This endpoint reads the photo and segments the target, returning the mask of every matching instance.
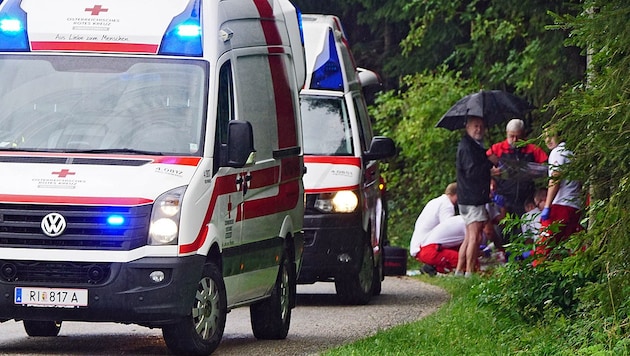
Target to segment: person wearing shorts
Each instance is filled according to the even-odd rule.
[[[498,157],[494,154],[487,156],[483,143],[485,124],[481,117],[472,116],[467,119],[465,127],[465,133],[458,145],[456,162],[458,203],[460,212],[466,225],[466,231],[464,240],[458,252],[458,260],[455,275],[471,276],[476,269],[483,229],[488,217],[488,213],[485,206],[490,200],[490,191],[491,171],[498,162]]]

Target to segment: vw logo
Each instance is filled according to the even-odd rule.
[[[42,220],[41,224],[41,228],[45,235],[52,237],[56,237],[62,234],[65,230],[67,225],[65,218],[61,214],[57,213],[48,213]]]

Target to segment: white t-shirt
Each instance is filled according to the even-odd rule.
[[[564,179],[560,181],[560,186],[558,192],[553,201],[552,204],[567,206],[579,209],[580,207],[580,194],[581,186],[579,182],[575,181],[569,181]],[[564,142],[562,142],[551,151],[548,158],[549,167],[548,168],[549,177],[552,177],[553,172],[560,170],[562,165],[570,162],[570,158],[574,153],[567,149]]]
[[[449,248],[459,246],[464,240],[466,230],[466,226],[464,220],[461,215],[455,215],[442,222],[431,231],[421,245],[423,247],[432,244],[440,244],[444,247]]]
[[[535,241],[538,238],[541,226],[541,219],[540,215],[541,211],[537,207],[524,213],[521,218],[523,224],[521,225],[522,231],[526,238],[531,238]]]
[[[415,257],[419,251],[423,241],[431,231],[434,228],[439,224],[449,218],[455,215],[455,208],[448,195],[444,194],[433,199],[427,203],[416,221],[409,249],[410,254]]]

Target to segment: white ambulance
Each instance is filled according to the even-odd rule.
[[[298,13],[288,0],[108,0],[91,2],[71,0],[3,0],[0,11],[0,247],[0,320],[21,320],[30,336],[56,336],[63,320],[131,323],[162,329],[167,346],[174,354],[211,354],[220,343],[229,309],[250,305],[253,334],[260,339],[285,339],[289,328],[303,246],[303,165],[299,94],[305,78],[304,55]]]
[[[306,84],[300,95],[303,125],[305,164],[308,170],[304,177],[306,200],[304,225],[305,241],[302,269],[297,283],[307,284],[319,281],[334,281],[337,294],[344,302],[351,304],[367,304],[372,296],[380,293],[383,276],[383,248],[386,223],[386,216],[380,189],[379,160],[393,156],[396,150],[391,139],[373,134],[362,87],[377,82],[377,75],[370,71],[357,69],[339,19],[331,15],[304,15],[303,19],[307,72]]]

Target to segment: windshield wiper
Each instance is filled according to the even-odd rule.
[[[100,149],[78,150],[65,150],[65,152],[72,153],[105,153],[103,154],[112,153],[122,153],[131,154],[144,155],[161,156],[165,155],[162,152],[141,150],[126,148],[115,148],[113,149]]]

